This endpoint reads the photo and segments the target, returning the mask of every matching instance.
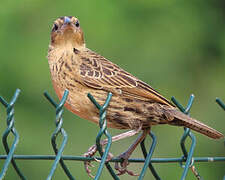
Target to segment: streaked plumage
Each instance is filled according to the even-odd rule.
[[[143,130],[148,129],[153,125],[162,124],[167,124],[179,126],[184,126],[190,128],[207,136],[215,139],[223,137],[221,133],[207,126],[200,122],[189,117],[178,110],[165,98],[156,91],[150,86],[119,67],[105,58],[90,50],[85,46],[83,34],[78,19],[74,17],[61,17],[54,22],[53,28],[51,34],[51,42],[49,46],[48,57],[53,85],[58,96],[61,98],[65,89],[69,90],[69,96],[65,106],[71,111],[81,117],[96,123],[98,123],[99,119],[98,111],[92,103],[87,97],[87,93],[91,93],[100,104],[103,104],[106,98],[108,92],[112,92],[113,96],[107,111],[107,119],[109,127],[121,129],[137,129],[141,126]]]
[[[150,86],[119,67],[102,56],[101,56],[85,47],[83,33],[80,27],[76,27],[76,23],[79,23],[78,19],[74,17],[67,17],[73,23],[69,24],[64,23],[65,19],[66,18],[62,17],[57,19],[53,26],[51,42],[48,56],[51,73],[54,86],[59,97],[61,97],[64,90],[68,89],[70,93],[66,107],[76,114],[86,119],[96,122],[98,122],[98,112],[97,110],[87,97],[87,92],[92,93],[95,98],[102,104],[105,100],[107,92],[113,92],[113,97],[108,110],[108,114],[107,118],[109,122],[110,127],[122,129],[132,129],[136,128],[142,123],[144,128],[156,124],[169,124],[186,126],[213,138],[218,138],[222,136],[220,133],[198,122],[179,112],[167,99],[162,96]],[[204,128],[195,128],[195,124]]]

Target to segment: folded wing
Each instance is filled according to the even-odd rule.
[[[170,106],[174,106],[170,102],[156,91],[152,87],[138,79],[111,62],[103,57],[89,50],[82,58],[82,63],[80,66],[80,73],[83,83],[88,86],[97,89],[109,90],[120,89],[124,95],[131,96],[137,98],[143,99],[143,98],[153,102],[157,102],[161,104],[165,104]]]

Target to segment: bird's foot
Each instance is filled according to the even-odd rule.
[[[126,173],[132,176],[137,176],[140,174],[136,174],[132,171],[127,169],[127,167],[129,164],[128,160],[130,156],[130,153],[126,151],[126,152],[123,153],[116,158],[118,158],[124,160],[121,162],[116,162],[115,164],[115,168],[118,172],[117,174],[118,176],[122,175]]]
[[[98,146],[94,145],[90,147],[87,152],[82,155],[85,157],[93,157],[97,151],[97,147]],[[91,164],[91,161],[84,161],[85,172],[86,171],[89,177],[90,176],[91,178],[95,178],[94,177],[91,173],[91,169],[90,171],[89,167],[93,167],[95,166]],[[96,158],[95,161],[97,161]]]
[[[129,171],[125,168],[128,164],[128,159],[131,154],[135,148],[135,145],[134,147],[132,146],[129,150],[122,154],[127,154],[124,156],[120,155],[124,160],[124,162],[123,163],[119,163],[121,164],[119,167],[119,164],[115,164],[115,168],[119,171],[119,174],[123,174],[120,172],[126,172],[131,175],[136,175],[130,171]],[[131,130],[118,135],[112,137],[112,142],[114,142],[125,138],[130,137],[140,132],[142,126],[140,126],[139,129],[135,130]],[[90,147],[87,152],[82,155],[85,157],[93,157],[97,151],[97,147],[98,146],[94,145]],[[91,173],[91,169],[90,171],[89,167],[93,167],[93,166],[90,161],[84,161],[84,164],[85,170],[89,176],[93,178],[94,177]],[[107,144],[108,143],[108,139],[105,139],[100,142],[101,146],[103,146]],[[113,157],[113,156],[110,152],[107,157],[107,158],[106,162],[110,161]],[[101,160],[94,158],[95,161],[99,162]],[[125,171],[123,170],[121,169],[125,169]],[[126,163],[127,161],[127,165]]]
[[[93,157],[97,151],[97,147],[98,146],[94,145],[90,147],[87,152],[82,155],[85,157]],[[91,169],[90,171],[89,167],[93,167],[95,166],[91,164],[91,161],[84,161],[84,164],[85,170],[90,177],[93,178],[95,177],[91,174]],[[112,153],[108,153],[108,155],[106,161],[106,162],[110,161],[113,157],[113,154]],[[97,162],[101,162],[99,159],[95,158],[93,159]],[[103,151],[104,153],[104,148]]]

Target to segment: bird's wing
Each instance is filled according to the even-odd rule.
[[[173,106],[170,102],[156,91],[152,87],[138,79],[111,62],[103,57],[91,51],[89,51],[85,56],[81,56],[82,62],[80,66],[80,73],[83,83],[88,86],[97,89],[102,89],[110,91],[110,90],[122,90],[123,94],[134,98],[145,99],[155,102],[168,105]]]

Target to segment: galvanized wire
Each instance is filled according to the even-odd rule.
[[[216,101],[225,112],[225,104],[222,102],[223,101],[218,98],[216,98]]]
[[[58,164],[59,162],[65,173],[70,180],[75,180],[75,179],[70,172],[64,162],[62,158],[62,154],[67,142],[68,138],[66,131],[62,128],[63,120],[62,116],[63,112],[63,107],[65,103],[68,96],[69,92],[68,90],[65,90],[64,94],[59,104],[56,103],[46,91],[44,94],[44,95],[49,101],[56,109],[56,121],[55,119],[56,128],[52,135],[51,140],[52,146],[54,151],[56,155],[54,163],[46,180],[51,180]],[[59,149],[57,147],[56,140],[59,134],[61,134],[63,138],[62,143]]]
[[[109,153],[110,148],[112,143],[112,137],[107,130],[106,111],[112,96],[112,93],[108,93],[108,95],[105,102],[103,106],[99,105],[98,103],[90,93],[88,93],[88,97],[91,101],[96,107],[99,111],[100,121],[99,119],[99,124],[100,130],[96,138],[96,143],[97,149],[102,158],[99,166],[98,170],[94,179],[97,180],[100,178],[104,165],[105,164],[112,177],[116,180],[120,179],[118,177],[113,170],[109,163],[110,162],[106,162],[107,157]],[[103,152],[100,142],[101,138],[104,133],[108,140],[104,153]]]
[[[4,133],[3,132],[2,140],[5,150],[7,154],[7,157],[3,167],[0,174],[0,180],[2,180],[4,177],[10,163],[11,162],[16,172],[22,180],[24,180],[26,179],[18,167],[14,159],[13,160],[13,155],[15,151],[17,145],[19,141],[19,135],[17,131],[14,126],[14,106],[17,99],[20,93],[20,91],[18,88],[14,94],[14,95],[9,103],[4,99],[5,98],[0,97],[0,102],[5,106],[7,113],[7,117],[6,121],[7,123],[7,127]],[[14,136],[14,140],[10,149],[7,141],[7,139],[10,133]]]
[[[194,164],[193,155],[196,144],[196,137],[191,133],[189,128],[184,128],[184,133],[180,141],[180,145],[183,153],[183,157],[182,158],[186,160],[184,167],[181,162],[180,164],[184,169],[181,178],[181,180],[184,180],[186,178],[189,167],[192,167]],[[193,103],[194,99],[194,95],[192,94],[190,97],[186,108],[184,108],[173,96],[171,99],[176,106],[184,113],[188,115],[189,115],[191,107]],[[185,146],[185,142],[188,136],[191,140],[191,146],[188,154]],[[199,173],[198,174],[196,169],[195,171],[198,176],[200,176]],[[195,168],[196,167],[192,168],[195,169]]]
[[[99,125],[100,129],[98,134],[96,138],[96,143],[97,149],[101,157],[94,157],[72,156],[63,155],[63,151],[66,145],[68,139],[66,131],[62,128],[63,122],[62,113],[63,115],[63,108],[69,93],[66,89],[62,98],[58,104],[54,101],[52,97],[45,91],[44,95],[56,109],[56,121],[55,119],[56,128],[52,135],[51,140],[52,146],[54,151],[56,155],[18,155],[14,154],[17,145],[19,141],[19,135],[14,126],[14,105],[21,91],[17,89],[12,99],[9,103],[0,96],[0,102],[6,107],[7,113],[7,127],[3,135],[2,141],[7,155],[0,155],[0,159],[5,160],[3,167],[0,174],[0,180],[2,180],[7,170],[10,163],[11,162],[14,168],[18,175],[22,180],[26,179],[19,169],[14,160],[55,160],[50,170],[47,180],[53,179],[52,178],[59,162],[68,178],[72,180],[75,179],[72,175],[67,167],[64,162],[64,160],[77,161],[93,161],[97,160],[101,161],[96,174],[95,179],[96,180],[100,178],[104,166],[105,164],[113,179],[119,180],[119,178],[115,173],[109,163],[110,162],[122,162],[124,159],[117,158],[113,158],[108,161],[106,161],[110,148],[112,142],[112,138],[110,134],[107,129],[107,122],[106,118],[107,108],[110,102],[112,95],[113,94],[109,93],[103,106],[100,106],[91,94],[87,95],[99,111],[99,119],[100,117]],[[201,179],[201,177],[195,168],[194,163],[199,162],[217,162],[221,161],[225,162],[225,157],[193,157],[193,153],[195,148],[196,142],[196,137],[192,134],[188,128],[184,128],[184,132],[182,137],[180,141],[181,150],[183,155],[177,158],[152,158],[153,153],[157,143],[156,136],[151,132],[149,135],[152,140],[148,154],[144,143],[144,139],[141,143],[141,148],[145,159],[137,158],[130,158],[127,162],[138,163],[144,163],[144,165],[138,179],[141,180],[144,178],[147,168],[148,167],[156,180],[160,180],[161,179],[152,164],[153,163],[179,163],[184,169],[180,180],[184,180],[190,167],[196,178]],[[185,109],[173,96],[172,100],[179,109],[186,114],[189,114],[194,98],[192,94]],[[108,142],[104,151],[103,150],[100,142],[103,135],[107,136]],[[8,147],[7,138],[10,132],[14,136],[14,140],[11,147]],[[191,140],[191,146],[188,151],[185,146],[186,139],[189,137]],[[56,144],[56,139],[60,134],[63,138],[62,142],[60,146]],[[224,103],[219,99],[215,100],[224,110],[225,108]]]
[[[151,159],[157,142],[156,137],[151,131],[149,134],[152,139],[153,140],[150,148],[149,153],[147,153],[144,142],[145,138],[141,143],[141,147],[143,154],[145,158],[145,162],[141,172],[139,176],[138,180],[142,180],[143,179],[147,169],[148,166],[149,168],[156,180],[160,180],[161,178],[159,176],[151,163]]]
[[[20,155],[14,154],[13,157],[13,159],[18,160],[55,160],[56,155]],[[96,159],[100,161],[101,161],[101,157],[88,157],[69,155],[62,155],[61,158],[62,159],[66,161],[96,161]],[[176,157],[178,158],[151,158],[151,163],[178,163],[187,161],[181,157]],[[193,157],[194,162],[198,162],[200,163],[207,162],[205,163],[214,162],[225,162],[225,157]],[[146,159],[142,158],[131,158],[127,160],[130,163],[144,163]],[[122,159],[118,158],[114,158],[110,160],[108,161],[110,162],[122,162]],[[0,160],[4,160],[7,159],[7,155],[0,155]]]

